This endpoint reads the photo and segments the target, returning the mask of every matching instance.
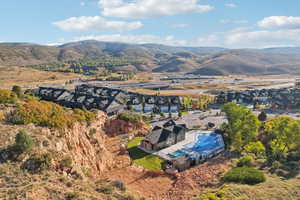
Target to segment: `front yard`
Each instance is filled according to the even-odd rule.
[[[137,147],[144,138],[142,137],[136,137],[127,144],[127,149],[131,158],[133,162],[134,163],[146,169],[153,170],[153,171],[162,170],[163,162],[163,160],[158,157],[158,156],[147,153]]]

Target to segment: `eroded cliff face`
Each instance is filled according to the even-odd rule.
[[[113,156],[106,148],[105,144],[107,137],[103,130],[105,122],[107,121],[107,115],[99,110],[96,117],[96,120],[90,124],[82,123],[76,123],[70,128],[66,128],[62,130],[36,126],[33,124],[16,126],[4,124],[0,124],[0,131],[4,133],[0,138],[3,142],[0,146],[0,161],[5,162],[8,160],[12,160],[17,161],[26,168],[31,169],[39,168],[31,162],[25,162],[34,157],[44,155],[49,155],[51,159],[51,168],[64,174],[71,176],[76,175],[74,176],[97,178],[112,166],[113,162]],[[26,130],[30,136],[34,139],[34,147],[29,153],[17,155],[8,147],[13,146],[15,135],[21,130]]]
[[[112,156],[105,146],[106,137],[103,131],[103,127],[108,117],[103,112],[99,112],[96,119],[92,124],[88,125],[84,125],[77,123],[70,129],[65,130],[64,138],[64,142],[56,145],[57,150],[61,150],[63,151],[67,148],[67,152],[72,158],[77,171],[81,171],[85,174],[91,176],[98,176],[112,165],[113,160]]]

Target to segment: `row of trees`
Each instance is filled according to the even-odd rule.
[[[89,58],[82,58],[78,60],[74,60],[61,62],[58,62],[43,64],[28,66],[39,70],[50,71],[61,72],[82,73],[88,73],[86,72],[93,74],[103,68],[108,69],[118,66],[135,65],[143,64],[147,63],[143,60],[135,57],[115,57],[103,56],[105,57]]]
[[[210,104],[214,102],[215,99],[211,96],[207,95],[202,95],[201,97],[197,98],[187,97],[183,97],[182,103],[183,107],[185,110],[194,109],[198,109],[203,111],[207,109]]]

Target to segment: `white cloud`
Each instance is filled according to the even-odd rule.
[[[288,30],[284,30],[270,31],[266,30],[258,31],[238,32],[229,34],[224,37],[224,41],[226,45],[232,46],[243,47],[254,47],[277,46],[282,46],[283,44],[290,45],[300,44],[300,29]]]
[[[272,47],[295,46],[300,46],[300,29],[293,29],[271,30],[253,30],[253,27],[241,27],[224,32],[220,32],[214,33],[204,36],[198,37],[196,41],[192,42],[187,42],[190,44],[196,46],[220,46],[230,48],[261,48]]]
[[[189,27],[192,25],[188,24],[173,24],[169,26],[172,28],[184,28]]]
[[[198,37],[195,42],[194,45],[205,46],[220,46],[219,37],[217,34],[211,34],[206,36],[200,37]]]
[[[99,0],[99,4],[102,11],[102,15],[105,16],[127,18],[147,18],[165,16],[170,16],[178,14],[191,13],[197,12],[199,13],[206,12],[210,11],[214,9],[211,5],[202,5],[198,4],[198,0],[137,0],[130,2],[126,2],[123,0]]]
[[[229,3],[225,4],[226,7],[231,8],[237,8],[238,6],[236,4],[232,3]]]
[[[295,29],[300,28],[300,17],[286,16],[270,16],[272,17],[267,17],[262,20],[258,22],[258,26],[264,28],[286,28]]]
[[[219,21],[221,22],[219,23],[224,24],[245,24],[249,22],[246,20],[234,20],[224,19]]]
[[[132,22],[114,21],[108,21],[104,18],[99,16],[90,17],[86,16],[82,16],[80,17],[72,17],[62,21],[54,22],[53,24],[61,29],[65,31],[79,31],[83,32],[92,31],[98,32],[105,31],[116,31],[121,32],[134,30],[142,27],[144,25],[139,21]]]
[[[82,6],[85,6],[87,4],[84,2],[80,2],[81,7]]]
[[[183,40],[178,40],[174,38],[175,37],[171,35],[163,37],[162,37],[155,35],[127,35],[117,34],[114,34],[110,35],[93,35],[77,37],[72,41],[92,40],[104,41],[109,42],[114,42],[133,43],[137,44],[154,43],[177,46],[183,46],[187,45],[187,41]]]

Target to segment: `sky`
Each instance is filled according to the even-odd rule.
[[[132,43],[156,43],[177,46],[214,46],[230,48],[259,48],[292,46],[300,46],[300,0],[294,0],[52,0],[48,1],[36,0],[3,0],[0,4],[0,42],[27,42],[48,45],[57,45],[70,42],[85,40],[93,40]]]

